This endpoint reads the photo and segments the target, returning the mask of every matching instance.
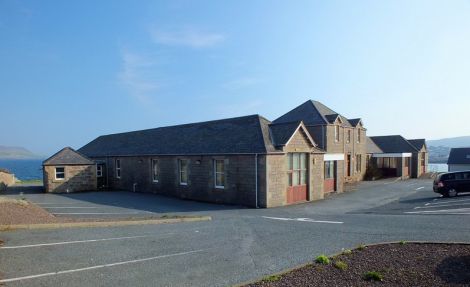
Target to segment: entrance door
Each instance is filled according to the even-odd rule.
[[[298,202],[307,201],[308,187],[308,157],[306,153],[290,153],[287,155],[288,165],[288,187],[286,192],[287,199],[286,197],[287,204],[295,203]]]
[[[324,169],[325,173],[324,178],[325,178],[324,183],[324,192],[331,192],[336,191],[337,181],[337,161],[325,161],[324,164]]]
[[[349,177],[351,176],[351,154],[348,154],[346,159],[347,173],[346,172],[348,178]]]

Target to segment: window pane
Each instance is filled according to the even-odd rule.
[[[216,172],[224,172],[224,161],[222,160],[216,160]]]
[[[294,153],[296,154],[293,154],[293,169],[295,170],[299,169],[299,165],[300,155],[298,153]]]
[[[293,185],[296,186],[300,184],[300,172],[298,171],[294,171],[293,174]]]
[[[180,182],[183,183],[187,183],[187,173],[185,172],[181,172],[180,175]]]
[[[306,185],[307,183],[307,172],[308,171],[305,170],[301,171],[301,183],[302,185]]]
[[[217,173],[216,176],[216,185],[219,186],[224,186],[224,174],[222,173]]]
[[[64,168],[62,167],[58,167],[57,169],[56,167],[56,172],[59,173],[63,173],[64,172]]]
[[[289,153],[287,157],[287,162],[288,170],[292,170],[292,162],[293,154],[291,153]]]
[[[300,169],[305,170],[303,169],[308,169],[306,168],[307,164],[307,157],[305,153],[301,153],[303,154],[300,154],[300,165],[301,163]]]
[[[292,173],[288,173],[288,186],[292,186],[293,182],[292,181]]]

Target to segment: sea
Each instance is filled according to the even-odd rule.
[[[445,163],[430,163],[428,164],[428,168],[427,170],[431,172],[447,172],[448,170],[448,165]]]
[[[20,160],[6,159],[0,159],[0,167],[8,170],[14,174],[17,179],[22,180],[33,180],[38,179],[42,180],[42,165],[43,159],[24,159]]]

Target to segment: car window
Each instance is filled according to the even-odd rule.
[[[447,175],[443,176],[443,179],[446,180],[454,180],[455,178],[455,174],[445,174]]]
[[[464,173],[463,174],[463,179],[467,179],[466,180],[470,179],[470,172],[466,172]]]
[[[463,173],[456,173],[455,175],[455,179],[458,180],[464,179],[463,178]]]

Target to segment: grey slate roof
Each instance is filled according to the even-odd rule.
[[[344,126],[350,127],[351,125],[348,120],[348,119],[332,110],[318,101],[309,100],[273,121],[274,124],[283,123],[299,121],[303,121],[305,125],[320,125],[329,124],[333,122],[339,114]]]
[[[285,145],[302,122],[291,122],[289,123],[272,124],[268,127],[270,127],[272,138],[275,146],[281,146]]]
[[[61,150],[44,161],[43,160],[43,165],[47,166],[48,165],[91,165],[95,164],[94,162],[79,152],[75,151],[73,148],[69,147],[65,147],[65,148]]]
[[[152,155],[178,155],[201,154],[251,154],[272,152],[276,151],[270,139],[269,130],[270,121],[258,115],[195,123],[122,133],[101,136],[79,149],[80,152],[90,157],[121,156]]]
[[[362,119],[360,118],[356,118],[354,119],[348,119],[349,123],[354,127],[358,125],[358,123],[362,121]]]
[[[470,164],[470,147],[466,147],[468,148],[451,148],[447,164]]]
[[[419,151],[415,147],[404,138],[399,135],[392,135],[388,136],[381,136],[369,137],[384,153],[409,153]]]
[[[426,147],[426,143],[425,139],[407,139],[409,143],[410,142],[418,151],[420,150],[424,147]]]
[[[366,137],[366,144],[367,152],[368,154],[379,153],[383,153],[383,152],[375,143],[370,137]]]

